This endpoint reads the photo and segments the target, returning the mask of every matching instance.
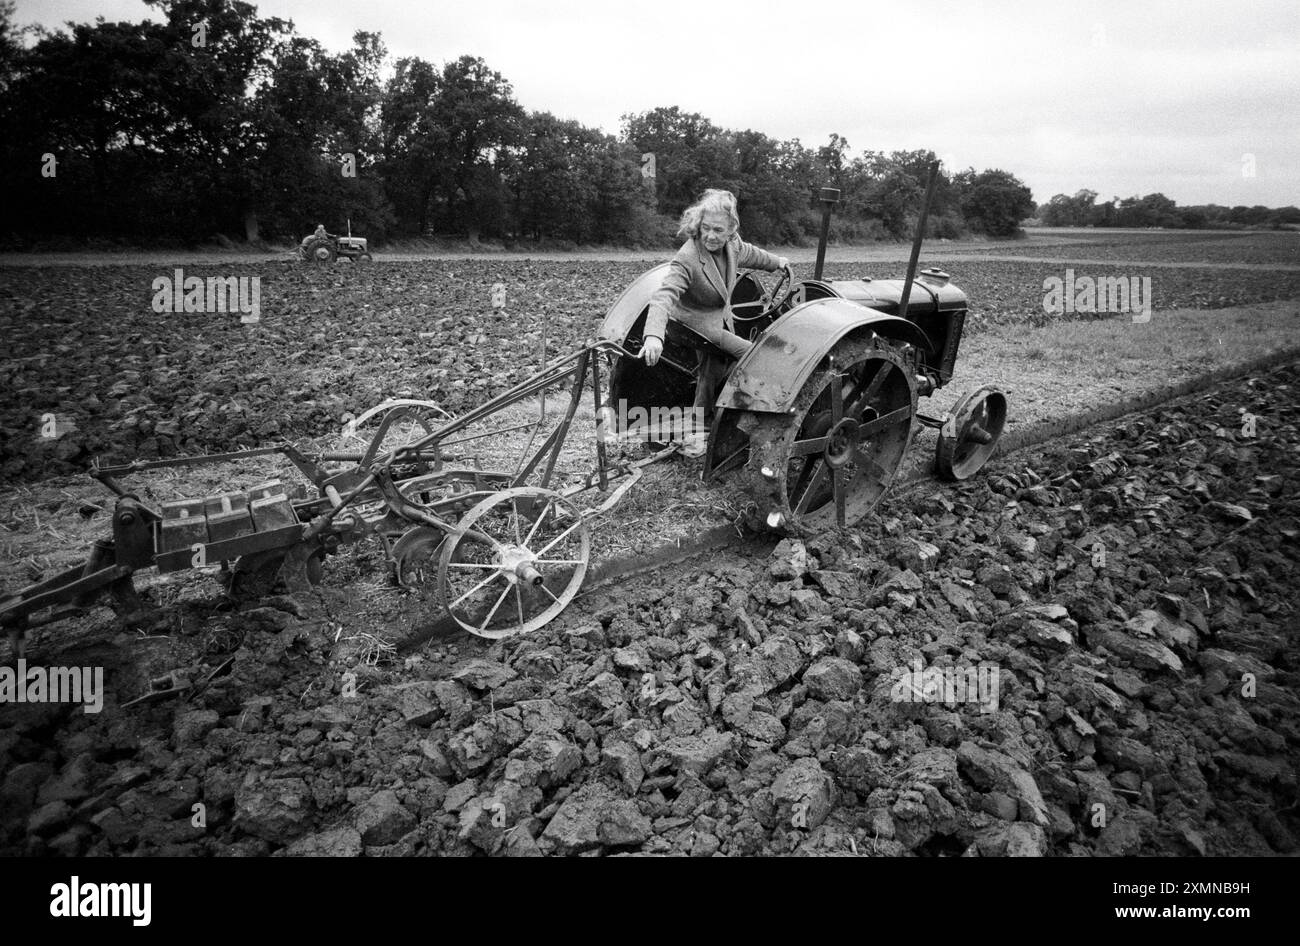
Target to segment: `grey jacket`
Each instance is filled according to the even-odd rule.
[[[713,257],[698,239],[689,240],[677,252],[659,289],[652,295],[643,336],[663,338],[669,315],[711,339],[720,330],[729,332],[728,303],[738,270],[748,268],[774,271],[780,268],[777,257],[740,239],[739,235],[734,235],[725,246],[725,272],[721,272]]]

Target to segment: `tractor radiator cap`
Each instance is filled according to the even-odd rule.
[[[950,275],[940,270],[932,267],[920,271],[919,278],[923,281],[932,285],[943,286],[947,284],[950,280]]]

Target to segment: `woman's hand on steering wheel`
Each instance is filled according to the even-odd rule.
[[[783,308],[788,302],[794,290],[793,269],[788,259],[784,257],[778,257],[778,262],[780,266],[781,275],[768,296],[769,304],[768,311],[773,311]],[[781,297],[782,288],[786,293]]]

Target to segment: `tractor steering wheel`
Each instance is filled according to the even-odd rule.
[[[768,312],[774,312],[783,308],[789,301],[795,290],[792,266],[788,265],[780,269],[781,275],[768,295],[769,301],[776,299],[783,287],[787,287],[785,294],[778,302],[772,301],[768,308]]]
[[[786,304],[794,290],[792,282],[792,267],[786,267],[779,271],[783,273],[770,291],[751,274],[746,274],[761,294],[759,299],[731,303],[731,310],[745,319],[756,319],[768,315],[781,306]],[[787,283],[792,283],[784,297],[774,304],[773,300],[780,294],[782,288]],[[757,310],[752,313],[748,310]]]
[[[744,278],[756,291],[761,293],[761,298],[732,304],[731,309],[735,326],[734,331],[742,337],[752,340],[774,322],[788,304],[794,292],[792,267],[786,266],[771,290],[766,289],[752,274],[747,273]],[[786,293],[781,295],[783,287]]]

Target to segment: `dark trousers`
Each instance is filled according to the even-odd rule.
[[[694,416],[697,422],[698,432],[707,434],[711,422],[715,404],[718,396],[736,359],[724,356],[720,357],[711,353],[697,351],[697,379],[694,403]]]

